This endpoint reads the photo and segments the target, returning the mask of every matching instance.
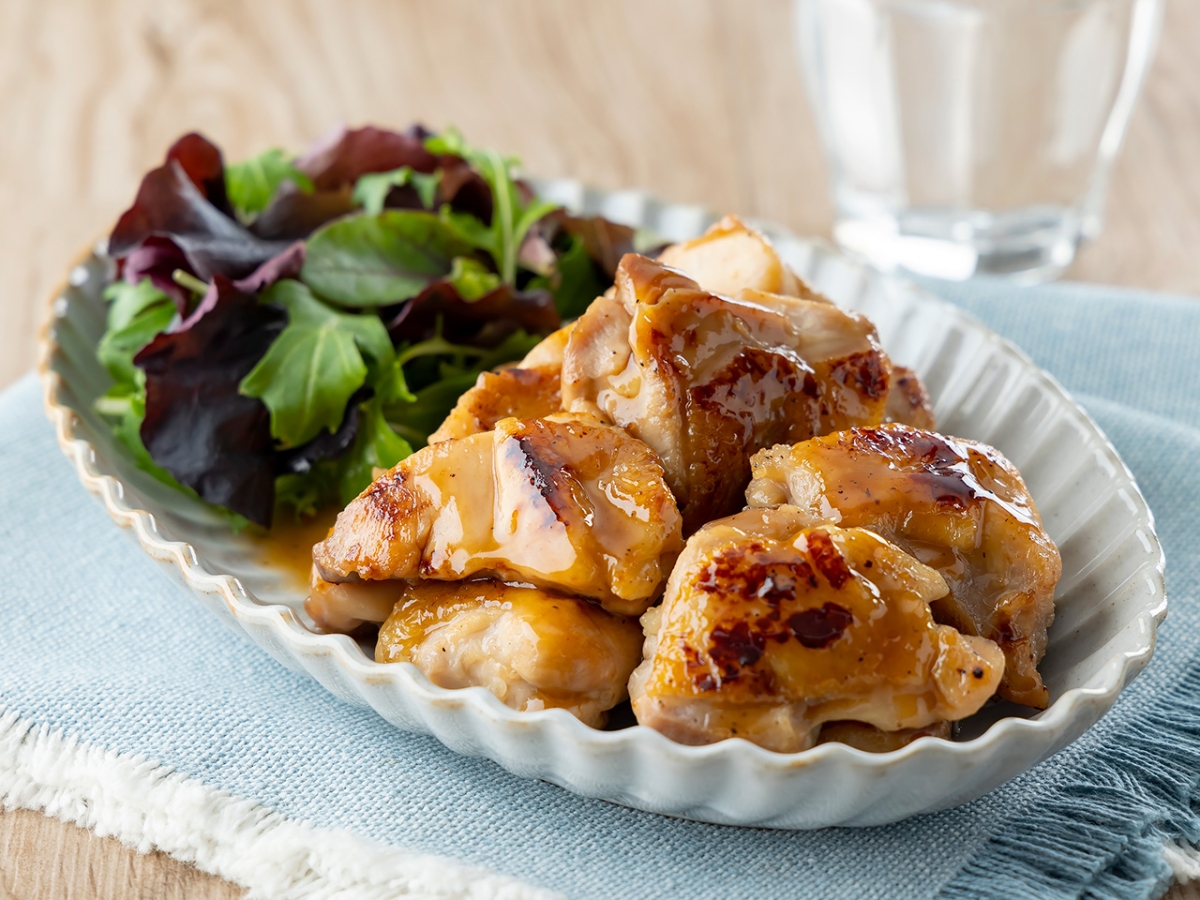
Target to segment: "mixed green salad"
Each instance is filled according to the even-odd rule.
[[[516,160],[469,146],[453,129],[436,135],[418,126],[402,132],[368,127],[338,131],[295,159],[275,148],[243,163],[226,165],[219,149],[199,134],[187,134],[170,147],[163,165],[144,176],[133,206],[122,215],[109,238],[108,253],[116,262],[116,279],[107,287],[107,329],[96,351],[114,382],[96,406],[142,469],[228,513],[233,524],[269,527],[278,508],[303,516],[335,502],[346,503],[369,484],[377,467],[390,467],[421,446],[480,372],[520,358],[538,341],[578,314],[611,284],[617,260],[635,243],[633,230],[597,218],[580,219],[541,199],[516,175]]]

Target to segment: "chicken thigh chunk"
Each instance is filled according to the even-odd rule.
[[[737,736],[779,752],[794,752],[813,746],[824,722],[857,722],[887,732],[925,728],[973,714],[991,697],[1004,669],[1004,656],[993,642],[934,623],[929,604],[947,593],[943,577],[869,530],[807,526],[809,511],[783,507],[771,510],[750,510],[710,524],[691,537],[671,576],[663,603],[642,617],[646,633],[645,661],[634,673],[629,689],[637,720],[682,743],[701,744]]]
[[[1002,648],[1008,663],[998,692],[1005,699],[1043,709],[1050,699],[1037,668],[1045,651],[1048,628],[1054,617],[1054,590],[1062,571],[1058,550],[1045,531],[1034,503],[1017,470],[993,447],[900,425],[888,425],[873,429],[853,429],[791,446],[779,446],[761,452],[753,458],[754,478],[746,493],[753,508],[789,504],[805,509],[810,516],[844,527],[867,527],[943,574],[950,593],[932,602],[935,618],[965,633],[989,638]]]
[[[735,299],[704,291],[687,275],[644,257],[629,253],[620,262],[613,294],[598,298],[578,321],[566,344],[562,372],[562,399],[566,409],[598,415],[625,428],[658,452],[683,516],[685,533],[743,506],[743,492],[750,476],[749,456],[758,449],[783,441],[792,442],[852,426],[878,424],[883,420],[889,365],[870,322],[825,303],[751,291],[752,299]]]
[[[885,422],[890,423],[898,423],[932,431],[936,429],[936,422],[928,392],[916,372],[911,369],[900,366],[893,366],[890,389],[885,410]]]
[[[656,597],[681,545],[680,518],[657,456],[645,445],[618,428],[565,416],[530,420],[504,419],[491,431],[429,445],[385,473],[342,511],[328,537],[313,548],[314,566],[325,583],[372,582],[394,579],[451,581],[484,575],[591,598],[613,613],[638,616]]]
[[[831,301],[809,287],[784,262],[769,240],[760,232],[749,227],[739,217],[727,215],[698,238],[671,245],[663,250],[658,258],[663,264],[683,272],[700,284],[704,290],[737,298],[745,291],[782,295],[827,303]]]
[[[642,632],[636,620],[609,614],[589,602],[537,589],[484,580],[457,582],[426,582],[402,586],[393,610],[380,630],[375,655],[380,663],[412,662],[436,685],[447,688],[482,686],[511,708],[521,711],[563,707],[589,725],[603,726],[607,711],[627,697],[627,679],[641,657]]]

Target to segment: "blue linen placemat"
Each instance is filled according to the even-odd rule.
[[[1152,508],[1167,554],[1170,610],[1154,660],[1100,724],[1053,759],[971,805],[881,828],[791,832],[731,828],[679,821],[580,798],[550,785],[514,778],[490,762],[456,756],[431,738],[401,733],[371,713],[343,703],[221,626],[186,593],[165,580],[77,483],[42,413],[39,386],[29,376],[0,396],[0,560],[8,574],[0,598],[0,706],[29,723],[49,727],[95,747],[135,754],[302,822],[349,832],[397,848],[447,856],[582,900],[642,898],[1150,898],[1163,893],[1172,875],[1162,848],[1200,840],[1200,582],[1200,300],[1069,285],[1020,291],[1000,283],[937,289],[1016,342],[1063,382],[1102,425],[1134,472]]]

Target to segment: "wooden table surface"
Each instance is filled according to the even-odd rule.
[[[253,0],[0,0],[0,276],[7,287],[0,301],[0,388],[34,364],[34,337],[49,295],[78,251],[104,232],[131,200],[141,176],[185,130],[201,130],[236,160],[270,146],[298,149],[337,123],[457,125],[473,141],[520,155],[533,174],[573,176],[603,187],[641,186],[666,198],[775,220],[803,233],[828,235],[831,216],[820,155],[795,62],[789,0]],[[1107,229],[1069,271],[1072,278],[1200,294],[1200,2],[1169,0],[1163,40],[1112,182]],[[115,843],[29,812],[0,812],[0,900],[56,898],[223,898],[240,896],[240,889],[160,855],[139,856]],[[1188,887],[1173,890],[1173,897],[1195,896]]]

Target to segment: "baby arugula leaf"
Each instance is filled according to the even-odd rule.
[[[261,399],[270,412],[271,434],[282,449],[301,446],[316,437],[324,429],[334,434],[343,421],[349,399],[365,382],[369,371],[362,354],[366,354],[380,370],[392,363],[393,349],[385,327],[377,316],[344,314],[323,303],[303,283],[288,278],[275,283],[262,295],[261,302],[282,307],[288,313],[288,324],[254,368],[243,379],[238,388],[243,395]]]
[[[427,212],[404,210],[386,210],[376,215],[354,215],[334,221],[315,232],[309,240],[301,278],[316,294],[342,305],[352,307],[374,307],[390,305],[417,295],[432,282],[451,273],[454,258],[471,254],[475,247],[436,215]]]
[[[168,327],[177,314],[175,302],[167,294],[155,287],[147,277],[135,285],[124,282],[115,282],[105,289],[104,296],[110,302],[107,318],[107,328],[97,347],[96,356],[117,383],[138,384],[142,372],[133,365],[133,357],[157,335]]]
[[[436,195],[441,176],[440,172],[428,173],[417,172],[407,165],[388,172],[363,174],[358,180],[354,188],[353,197],[368,215],[375,215],[383,211],[389,192],[396,187],[412,186],[425,210],[434,208]]]
[[[241,163],[228,165],[225,169],[225,180],[228,196],[239,218],[246,221],[267,207],[281,184],[285,181],[292,181],[302,192],[311,193],[314,189],[311,179],[292,165],[279,148],[273,148]]]
[[[511,170],[518,164],[514,158],[504,157],[492,150],[480,150],[467,145],[455,128],[426,139],[426,148],[435,154],[453,154],[467,159],[479,172],[490,187],[493,195],[493,207],[490,225],[485,225],[475,217],[443,209],[443,219],[456,227],[462,237],[492,256],[503,282],[516,284],[518,250],[527,232],[540,219],[559,207],[555,203],[535,199],[525,203]]]

